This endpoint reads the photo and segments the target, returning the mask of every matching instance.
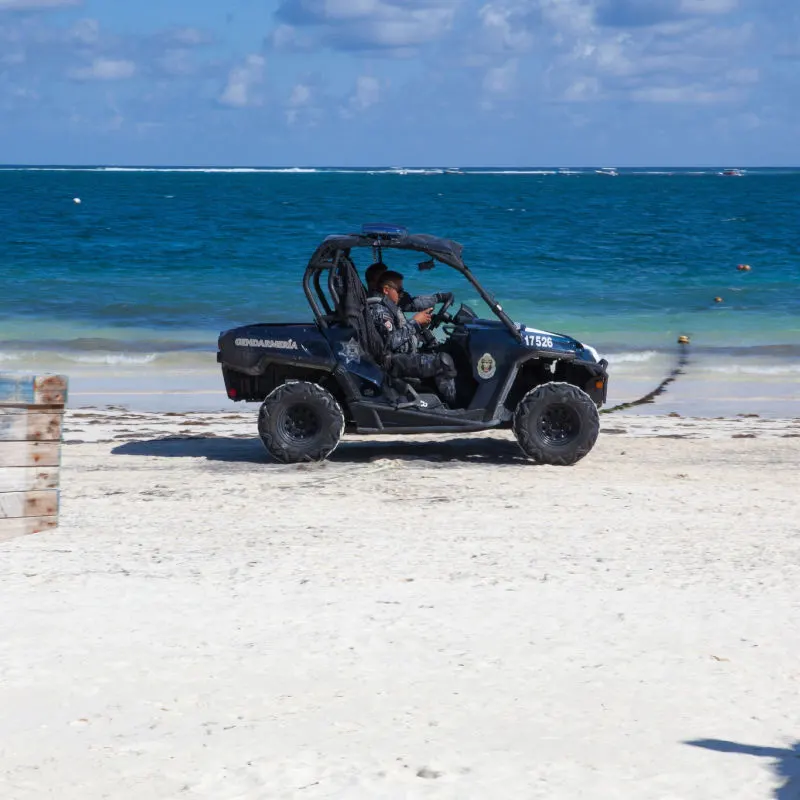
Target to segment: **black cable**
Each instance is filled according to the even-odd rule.
[[[688,344],[681,343],[679,353],[677,365],[661,383],[653,390],[639,399],[629,402],[619,404],[609,409],[602,409],[600,413],[606,414],[644,404],[653,403],[654,399],[665,391],[668,385],[675,381],[677,377],[683,374],[683,368],[689,363],[689,349]]]

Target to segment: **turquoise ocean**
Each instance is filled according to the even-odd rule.
[[[652,410],[755,411],[796,416],[800,373],[800,169],[746,169],[741,177],[722,176],[721,169],[621,169],[616,177],[597,174],[594,168],[461,170],[457,174],[440,169],[219,169],[0,167],[0,370],[61,372],[71,377],[73,405],[123,402],[133,407],[229,407],[214,360],[217,335],[226,328],[254,321],[302,321],[310,318],[300,282],[308,257],[326,234],[357,231],[364,222],[388,222],[462,242],[465,261],[515,320],[546,330],[568,333],[598,349],[611,362],[610,400],[621,403],[653,387],[676,363],[679,335],[690,336],[689,361],[682,376]],[[451,289],[459,299],[484,309],[470,285],[446,266],[421,273],[408,255],[391,253],[385,259],[404,273],[411,293]]]

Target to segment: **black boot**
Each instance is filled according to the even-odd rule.
[[[456,388],[454,379],[442,376],[436,376],[435,381],[438,392],[444,401],[451,407],[453,407],[456,399]]]

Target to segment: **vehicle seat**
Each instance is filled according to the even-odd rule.
[[[338,324],[348,328],[352,328],[363,351],[369,359],[379,364],[383,362],[383,342],[375,326],[368,308],[366,291],[352,261],[343,259],[338,266],[332,280],[337,296],[335,312]]]

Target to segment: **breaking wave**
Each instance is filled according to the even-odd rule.
[[[609,353],[606,356],[610,364],[631,363],[643,363],[651,360],[659,354],[654,350],[647,350],[649,351],[633,352]]]
[[[781,365],[751,364],[707,365],[702,366],[702,371],[718,374],[753,375],[768,376],[800,375],[800,364],[794,363]]]
[[[107,365],[111,366],[116,365],[143,365],[152,363],[161,357],[162,354],[154,353],[141,354],[125,353],[81,353],[69,352],[67,353],[56,353],[57,357],[66,361],[83,364],[103,365]]]

